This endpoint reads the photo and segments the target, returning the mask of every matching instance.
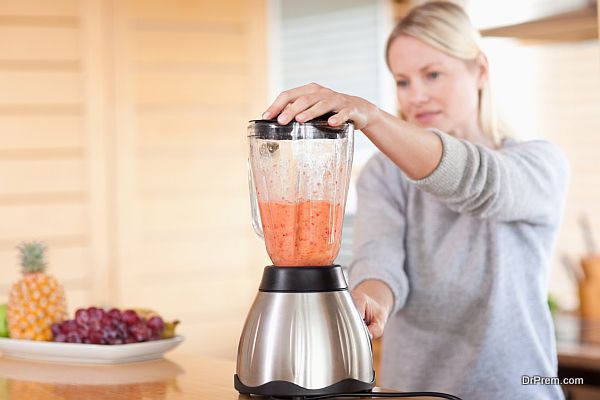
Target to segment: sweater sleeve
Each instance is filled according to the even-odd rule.
[[[414,183],[421,189],[435,196],[452,210],[461,213],[469,213],[479,218],[508,222],[525,222],[533,224],[555,224],[559,220],[568,182],[569,172],[568,162],[558,147],[547,141],[540,140],[523,142],[507,146],[498,150],[491,149],[468,142],[434,130],[443,143],[443,153],[440,163],[430,175],[420,180],[408,180]]]
[[[394,296],[393,314],[404,306],[409,292],[408,280],[404,269],[405,255],[405,196],[397,178],[403,178],[396,167],[392,168],[386,167],[386,163],[391,164],[382,154],[378,154],[369,161],[360,175],[357,184],[358,204],[353,236],[354,257],[349,269],[349,281],[352,289],[365,280],[381,280],[389,286]]]

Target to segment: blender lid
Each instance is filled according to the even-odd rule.
[[[250,120],[249,123],[252,128],[252,132],[251,136],[263,139],[278,140],[307,139],[342,139],[347,137],[348,129],[353,125],[352,121],[348,121],[338,126],[332,127],[326,122],[335,113],[328,113],[306,122],[301,123],[296,121],[292,121],[285,125],[279,124],[276,119],[272,119],[266,120],[262,119]]]

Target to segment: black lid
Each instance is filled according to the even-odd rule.
[[[341,268],[338,264],[331,266],[309,266],[287,267],[269,266],[264,269],[263,276],[259,287],[259,291],[266,292],[320,292],[346,290],[347,284]]]
[[[338,126],[330,126],[327,122],[330,117],[335,113],[328,113],[303,123],[298,122],[294,120],[285,125],[279,124],[276,119],[272,119],[264,120],[265,119],[250,120],[249,123],[252,128],[251,135],[260,139],[277,140],[308,139],[341,139],[347,137],[349,127],[352,126],[352,122],[348,121]]]

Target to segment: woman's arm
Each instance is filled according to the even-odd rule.
[[[294,119],[303,122],[332,111],[337,113],[327,120],[333,127],[351,119],[356,128],[363,131],[372,142],[420,188],[435,196],[455,211],[462,213],[470,213],[478,217],[508,222],[518,221],[539,224],[556,223],[559,217],[567,186],[569,167],[564,155],[552,144],[542,141],[525,143],[507,149],[495,150],[454,138],[446,134],[423,129],[408,123],[381,110],[362,98],[341,94],[315,84],[309,84],[281,93],[262,118],[278,117],[278,122],[285,124]]]
[[[357,182],[358,207],[354,222],[353,247],[353,260],[349,267],[349,282],[357,308],[375,339],[381,335],[389,315],[399,311],[406,303],[409,293],[409,284],[405,269],[406,251],[405,247],[406,225],[406,200],[407,181],[393,164],[380,153],[371,158],[362,171]]]
[[[523,222],[539,225],[556,225],[560,219],[567,188],[569,173],[568,161],[560,149],[548,141],[538,140],[509,144],[498,151],[455,138],[442,132],[437,132],[443,144],[443,155],[439,165],[432,174],[423,179],[412,181],[420,189],[433,195],[457,213],[468,213],[480,218],[506,222]]]
[[[359,97],[342,94],[313,83],[283,92],[276,99],[263,115],[265,119],[277,116],[278,123],[286,124],[295,119],[300,122],[305,122],[329,112],[336,112],[334,116],[330,117],[328,121],[330,125],[337,126],[348,120],[352,120],[356,129],[360,130],[391,160],[411,179],[421,179],[431,174],[439,163],[442,156],[442,144],[438,136],[432,132],[415,126],[381,110],[371,103]]]
[[[378,108],[373,114],[370,123],[361,130],[376,146],[380,150],[410,178],[414,180],[422,179],[428,176],[436,169],[442,157],[443,149],[439,136],[432,132],[408,123]]]

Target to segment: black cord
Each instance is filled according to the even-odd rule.
[[[452,400],[463,400],[458,397],[450,394],[438,392],[364,392],[360,393],[345,393],[309,396],[303,396],[297,397],[306,400],[317,400],[344,397],[352,397],[356,398],[360,397],[367,398],[407,398],[430,397],[434,397]],[[284,398],[274,397],[270,397],[269,400],[279,400]]]
[[[338,397],[355,397],[378,398],[406,398],[429,397],[435,397],[452,400],[461,400],[460,398],[453,395],[448,394],[439,392],[372,392],[368,393],[348,393],[324,395],[312,397],[308,397],[307,400],[316,400],[333,398]]]

